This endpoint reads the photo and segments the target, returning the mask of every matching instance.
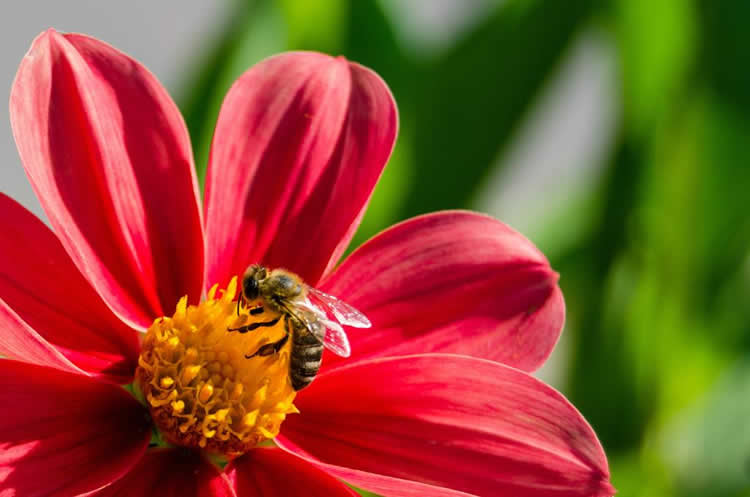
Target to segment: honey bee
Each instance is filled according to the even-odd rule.
[[[258,356],[267,356],[279,352],[291,338],[291,344],[289,376],[293,388],[298,391],[309,385],[319,371],[324,347],[342,357],[348,357],[351,351],[348,339],[342,325],[360,328],[369,328],[372,324],[362,313],[335,297],[307,285],[297,275],[282,269],[268,270],[260,265],[250,265],[242,277],[242,290],[237,302],[237,311],[239,315],[241,303],[248,307],[251,302],[261,299],[262,304],[249,309],[250,315],[261,315],[266,308],[280,316],[265,322],[257,322],[228,330],[244,333],[263,327],[273,326],[284,318],[286,333],[281,339],[261,346],[256,352],[244,356],[248,359]]]

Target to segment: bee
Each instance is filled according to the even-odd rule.
[[[249,265],[242,278],[242,290],[237,302],[237,314],[242,303],[249,308],[251,302],[261,299],[262,304],[248,310],[251,315],[262,314],[266,308],[280,316],[271,321],[253,323],[237,328],[227,329],[244,333],[263,327],[275,326],[282,318],[285,322],[285,335],[277,341],[262,345],[256,352],[244,355],[248,360],[256,356],[268,356],[279,352],[291,338],[289,377],[293,388],[298,391],[308,386],[319,372],[324,347],[341,357],[348,357],[351,352],[349,341],[342,325],[368,329],[372,324],[362,313],[335,297],[307,285],[295,274],[283,269],[269,270],[260,265]]]

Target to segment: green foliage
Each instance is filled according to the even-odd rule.
[[[350,3],[347,34],[343,51],[350,59],[369,67],[381,75],[390,87],[399,108],[399,136],[390,160],[373,194],[373,198],[351,247],[356,247],[381,230],[405,218],[403,210],[419,178],[415,177],[414,140],[416,117],[414,102],[419,86],[418,79],[420,71],[417,62],[408,57],[396,38],[396,34],[379,2],[375,0],[360,0]]]
[[[647,134],[652,126],[669,111],[669,107],[674,104],[694,57],[695,29],[695,7],[690,0],[662,0],[655,2],[647,0],[617,0],[614,7],[617,42],[621,51],[625,101],[624,108],[627,124],[633,127],[633,132]]]
[[[660,440],[667,462],[678,477],[680,487],[679,495],[686,497],[695,497],[707,495],[719,495],[729,497],[739,497],[748,495],[750,480],[748,449],[750,445],[750,432],[747,428],[747,421],[750,417],[750,362],[746,359],[734,365],[706,396],[675,418]]]
[[[553,70],[571,39],[591,13],[592,2],[581,0],[558,2],[524,0],[503,2],[497,10],[443,56],[426,64],[416,97],[416,120],[415,155],[416,179],[408,196],[408,203],[402,214],[406,216],[442,209],[463,207],[469,204],[478,187],[487,176],[489,166],[504,146],[540,88]]]
[[[618,137],[603,164],[600,183],[553,218],[547,237],[561,236],[569,219],[586,219],[586,229],[578,230],[552,260],[566,297],[571,353],[564,391],[595,428],[609,456],[614,483],[622,496],[749,496],[747,419],[750,337],[750,218],[747,214],[750,168],[750,3],[745,0],[605,0],[502,0],[442,52],[427,54],[407,49],[390,14],[378,0],[255,0],[237,1],[224,31],[200,56],[193,77],[187,81],[181,103],[193,139],[199,176],[203,177],[216,116],[225,92],[237,76],[262,57],[287,49],[309,49],[344,55],[374,69],[388,82],[399,105],[400,131],[396,147],[353,244],[357,245],[388,225],[413,215],[438,209],[469,207],[516,135],[519,125],[555,73],[577,33],[592,27],[607,32],[617,50],[619,102]]]
[[[286,27],[280,12],[271,1],[235,0],[233,13],[220,37],[215,43],[203,56],[190,85],[185,88],[181,108],[191,135],[199,179],[202,185],[205,174],[213,131],[223,99],[231,85],[246,69],[266,57],[285,49]]]

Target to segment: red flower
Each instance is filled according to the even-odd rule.
[[[374,237],[336,267],[355,230],[396,138],[397,113],[390,91],[375,73],[352,62],[315,53],[287,53],[263,61],[240,78],[227,95],[217,124],[206,182],[205,211],[201,210],[188,133],[175,105],[153,75],[132,59],[94,38],[48,31],[36,39],[21,65],[11,93],[11,122],[23,164],[55,233],[7,196],[0,196],[0,373],[0,496],[192,496],[342,496],[355,494],[336,478],[388,496],[611,496],[606,456],[589,425],[563,396],[529,375],[545,361],[560,334],[565,310],[557,279],[543,255],[525,238],[492,218],[467,212],[440,212],[406,221]],[[153,425],[147,409],[119,385],[132,382],[141,351],[138,330],[158,337],[158,327],[234,298],[230,280],[254,262],[295,271],[309,284],[345,300],[368,316],[374,327],[349,332],[353,355],[345,361],[327,354],[317,380],[293,399],[300,413],[288,415],[275,439],[278,446],[251,449],[219,470],[200,449],[149,448]],[[215,283],[228,289],[222,301],[204,293]],[[179,400],[150,398],[150,407],[163,400],[178,415]],[[204,422],[202,443],[220,436]],[[257,425],[272,432],[284,418],[283,411],[272,424]],[[182,362],[190,354],[175,338]],[[215,419],[236,426],[216,411]]]

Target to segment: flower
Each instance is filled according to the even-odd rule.
[[[395,141],[398,114],[388,88],[374,72],[347,60],[314,53],[288,53],[266,59],[246,72],[229,91],[220,114],[211,151],[202,212],[188,134],[177,108],[153,75],[134,60],[94,38],[49,30],[38,37],[22,62],[11,92],[11,123],[23,164],[53,230],[7,196],[0,195],[0,403],[0,496],[56,495],[342,496],[355,494],[337,478],[384,495],[476,496],[611,496],[606,457],[591,427],[563,396],[528,374],[543,364],[557,340],[565,317],[557,277],[542,254],[525,238],[494,219],[466,211],[439,212],[405,221],[374,237],[339,264]],[[231,314],[237,276],[255,262],[296,272],[309,284],[344,300],[368,316],[374,327],[349,332],[353,355],[345,360],[327,354],[314,384],[296,394],[287,390],[284,350],[266,358],[268,369],[248,359],[231,361],[232,347],[214,350],[196,336],[226,337],[229,319],[250,320],[247,308]],[[166,437],[188,447],[150,447],[156,417],[173,427]],[[137,365],[151,387],[144,405],[121,386],[133,382]],[[274,437],[276,445],[228,450],[216,440],[251,440],[250,436]],[[210,447],[232,459],[222,470],[201,447]],[[189,419],[182,396],[204,409]],[[245,399],[222,410],[211,404],[221,390],[221,402]],[[269,376],[262,385],[240,382],[239,377]],[[240,422],[248,424],[239,435],[231,433]],[[232,420],[232,407],[248,416]]]

